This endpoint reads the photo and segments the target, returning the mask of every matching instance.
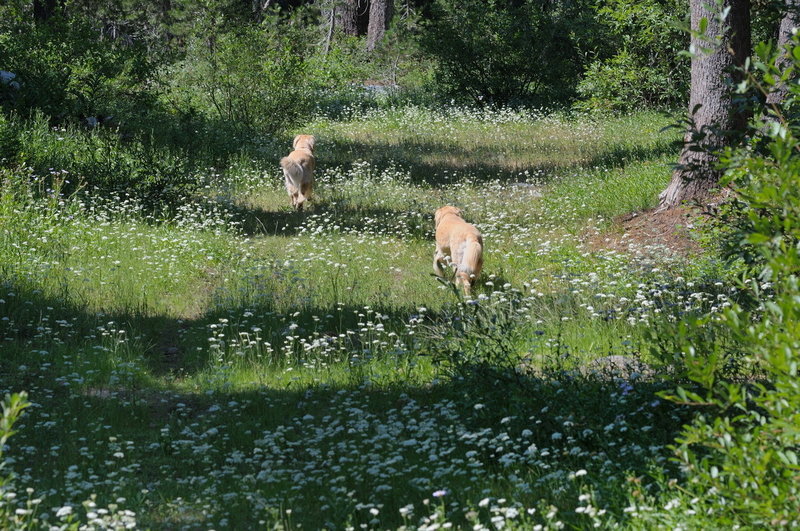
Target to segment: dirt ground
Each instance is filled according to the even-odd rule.
[[[620,251],[627,251],[633,247],[644,248],[655,246],[665,247],[680,255],[691,255],[701,251],[700,246],[691,233],[695,223],[702,214],[696,207],[690,207],[684,206],[660,212],[649,210],[625,215],[615,219],[612,228],[608,231],[590,237],[589,244],[592,249],[610,248]]]

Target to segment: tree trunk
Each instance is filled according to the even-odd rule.
[[[393,0],[371,0],[369,11],[369,21],[367,35],[367,51],[373,51],[382,39],[385,32],[388,28],[393,14]]]
[[[330,52],[331,47],[335,28],[336,14],[336,8],[335,4],[331,7],[330,11],[328,23],[328,28],[326,36],[324,43],[324,47],[323,54],[327,57]]]
[[[800,0],[785,0],[786,12],[783,17],[780,24],[778,36],[778,48],[782,52],[777,60],[776,64],[782,72],[792,64],[792,59],[787,55],[786,46],[791,42],[792,36],[792,29],[800,27]],[[781,83],[773,88],[773,90],[767,95],[766,104],[775,106],[780,104],[788,93],[788,87],[785,83]]]
[[[726,20],[721,22],[717,13],[708,8],[707,0],[691,0],[692,48],[695,54],[692,59],[689,111],[693,122],[684,139],[684,147],[669,186],[660,194],[658,212],[680,205],[683,201],[702,198],[717,185],[721,172],[717,169],[718,153],[726,144],[728,133],[734,130],[741,130],[746,126],[747,115],[734,109],[731,90],[731,81],[736,81],[739,76],[733,71],[734,67],[742,65],[750,51],[750,0],[724,0],[724,7],[729,7],[730,11]],[[708,23],[704,39],[697,35],[700,29],[700,21],[705,18]],[[700,51],[712,47],[710,51]]]
[[[359,35],[358,21],[359,7],[359,0],[345,0],[337,11],[340,17],[340,24],[343,31],[346,35],[355,36]]]

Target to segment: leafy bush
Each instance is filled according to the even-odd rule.
[[[13,110],[26,117],[39,111],[52,120],[61,122],[91,117],[133,115],[153,103],[152,93],[145,84],[154,67],[143,47],[114,40],[104,39],[92,21],[80,18],[63,19],[56,17],[46,23],[36,25],[20,21],[0,33],[0,68],[15,73],[20,87],[14,91],[13,96],[0,99],[5,110]]]
[[[185,59],[166,73],[171,85],[171,98],[181,111],[189,113],[197,112],[227,121],[232,127],[275,132],[295,124],[310,113],[314,86],[311,77],[311,66],[301,29],[287,21],[274,16],[267,18],[261,26],[243,26],[231,31],[193,37],[189,43]]]
[[[673,450],[686,478],[680,483],[665,481],[663,497],[670,499],[666,511],[641,511],[642,517],[667,527],[729,528],[738,527],[797,526],[800,522],[796,506],[800,491],[800,460],[797,453],[800,442],[800,381],[798,375],[800,344],[800,182],[800,122],[796,113],[800,88],[792,82],[782,106],[756,106],[752,126],[753,144],[728,153],[722,160],[728,169],[723,183],[735,186],[740,206],[737,233],[759,260],[753,261],[754,278],[746,278],[741,285],[760,299],[762,305],[751,309],[735,304],[715,318],[708,318],[693,325],[711,327],[726,335],[746,354],[744,362],[763,372],[763,377],[740,380],[721,377],[717,371],[701,369],[714,361],[713,351],[697,347],[690,333],[682,349],[688,366],[698,368],[687,373],[697,387],[680,387],[668,396],[673,401],[692,404],[702,409],[691,424],[687,425]],[[789,52],[794,64],[785,69],[779,69],[770,45],[759,45],[748,80],[739,88],[766,94],[794,77],[800,62],[800,47],[796,39]],[[651,504],[654,500],[638,500],[637,506]],[[695,336],[704,332],[697,328]]]
[[[440,0],[435,4],[436,12],[422,39],[423,49],[436,60],[436,78],[445,93],[456,98],[468,98],[479,104],[499,104],[529,100],[536,96],[552,101],[569,97],[576,80],[575,72],[582,70],[578,31],[589,33],[591,22],[583,19],[591,11],[579,3],[555,2],[549,6],[530,0],[505,4],[498,2]]]
[[[192,173],[192,162],[178,150],[171,150],[168,146],[152,145],[141,138],[124,139],[114,132],[102,130],[86,131],[76,126],[50,127],[47,117],[40,114],[30,120],[14,119],[10,123],[17,133],[16,140],[19,146],[18,163],[27,167],[39,176],[47,177],[63,186],[63,191],[69,193],[83,186],[102,192],[113,190],[121,191],[152,204],[178,200],[196,188],[197,183]]]
[[[635,2],[613,0],[603,4],[597,11],[599,21],[605,26],[603,32],[608,40],[610,56],[603,54],[590,64],[578,86],[577,91],[583,98],[578,107],[590,109],[632,110],[644,106],[670,106],[683,101],[688,93],[689,71],[689,61],[681,58],[679,52],[686,48],[688,37],[680,28],[683,18],[688,11],[688,2],[684,0],[639,0]]]

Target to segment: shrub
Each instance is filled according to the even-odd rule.
[[[719,315],[699,322],[729,336],[745,355],[743,362],[764,373],[761,378],[732,379],[711,370],[689,370],[688,375],[696,386],[682,386],[668,396],[671,400],[695,405],[700,411],[678,439],[673,451],[686,479],[680,482],[664,481],[667,510],[655,512],[641,511],[639,516],[669,527],[753,528],[771,526],[798,526],[797,500],[800,495],[800,461],[796,452],[800,443],[800,381],[797,377],[800,347],[800,187],[800,124],[795,113],[800,89],[793,82],[781,107],[755,106],[751,144],[728,153],[722,160],[727,169],[723,184],[734,185],[740,206],[736,232],[759,259],[753,262],[752,277],[742,281],[742,288],[751,291],[762,304],[750,309],[735,304]],[[788,53],[795,63],[785,69],[778,68],[771,46],[760,45],[752,61],[753,69],[740,89],[767,93],[794,77],[800,62],[800,48],[796,39]],[[701,368],[713,361],[713,352],[699,347],[689,334],[681,348],[688,366]],[[638,500],[637,507],[664,500]],[[697,328],[696,335],[705,333]]]
[[[170,96],[181,111],[191,114],[195,112],[220,118],[235,128],[254,129],[272,133],[291,126],[310,114],[313,89],[310,64],[301,28],[272,15],[259,26],[243,26],[227,32],[193,37],[190,41],[185,59],[164,73],[170,78]]]
[[[549,6],[529,0],[507,4],[498,2],[440,0],[435,4],[436,12],[422,38],[423,49],[436,60],[436,78],[445,93],[456,98],[468,98],[479,104],[499,104],[519,102],[538,96],[550,101],[568,98],[575,81],[575,72],[581,70],[581,55],[578,51],[577,31],[588,32],[590,22],[579,20],[590,11],[586,6],[558,1]]]
[[[26,117],[40,111],[51,120],[62,122],[90,117],[132,115],[152,104],[153,98],[146,84],[154,64],[149,60],[143,47],[103,38],[92,21],[77,17],[66,20],[56,16],[45,24],[34,25],[21,20],[0,32],[0,68],[14,73],[21,88],[14,90],[13,97],[0,98],[0,102],[6,110],[13,110]]]
[[[611,55],[602,54],[589,65],[576,90],[582,98],[577,107],[588,109],[631,110],[645,106],[653,107],[674,105],[682,102],[688,93],[689,71],[689,61],[681,58],[679,52],[686,48],[688,37],[680,28],[683,18],[688,11],[688,2],[684,0],[639,0],[635,2],[611,0],[597,10],[598,18],[605,27],[603,32],[609,40]]]
[[[15,119],[9,122],[17,133],[16,140],[19,147],[17,162],[27,167],[36,174],[63,185],[62,192],[69,193],[83,186],[103,192],[111,190],[121,191],[153,205],[178,200],[196,188],[197,183],[192,173],[192,162],[181,152],[162,145],[153,145],[141,138],[124,139],[114,132],[102,130],[86,131],[76,126],[50,127],[47,117],[40,114],[29,120]]]

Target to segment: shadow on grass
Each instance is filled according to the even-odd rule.
[[[208,341],[214,330],[226,330],[226,343],[235,338],[239,330],[256,335],[252,328],[258,328],[258,335],[275,350],[274,358],[264,360],[266,366],[305,361],[302,350],[293,352],[290,360],[280,350],[287,336],[315,337],[324,342],[342,335],[346,337],[341,346],[346,350],[332,353],[332,358],[347,359],[347,351],[369,356],[370,346],[365,340],[347,332],[364,327],[366,322],[383,323],[386,328],[402,334],[410,316],[416,313],[416,308],[381,305],[366,306],[346,303],[325,307],[308,305],[288,311],[279,311],[276,307],[279,302],[270,292],[271,280],[268,274],[252,288],[263,295],[241,307],[233,307],[223,304],[192,319],[178,319],[164,315],[149,315],[139,307],[116,312],[93,311],[79,303],[71,301],[67,293],[57,297],[46,296],[35,286],[5,276],[0,281],[0,338],[4,352],[0,359],[0,379],[18,382],[22,387],[41,378],[34,367],[46,367],[46,374],[58,377],[74,371],[77,361],[91,365],[91,371],[99,382],[122,364],[133,363],[146,369],[145,382],[170,372],[190,375],[207,367],[215,352]],[[19,365],[29,368],[20,372]],[[221,319],[229,323],[221,327]]]
[[[343,232],[368,230],[374,234],[399,234],[421,239],[431,239],[433,235],[433,214],[412,208],[392,209],[367,206],[351,203],[341,199],[335,201],[314,197],[304,212],[283,209],[275,211],[239,206],[236,210],[243,223],[244,232],[250,236],[256,235],[295,236],[306,226],[310,216],[322,217],[329,226],[337,226]],[[469,162],[461,165],[453,163],[425,163],[404,149],[398,150],[393,157],[392,150],[382,147],[371,146],[375,156],[368,160],[376,166],[399,164],[410,172],[413,182],[438,186],[460,182],[465,172],[480,180],[497,180],[518,181],[522,170],[530,170],[537,175],[550,175],[554,172],[575,167],[619,167],[631,163],[649,160],[671,153],[676,153],[680,143],[661,141],[650,147],[633,146],[615,147],[597,154],[576,165],[567,165],[557,162],[545,163],[530,167],[510,169],[499,163],[491,163],[487,157],[483,162]],[[347,171],[358,159],[341,159],[335,152],[319,163],[331,166],[340,165]],[[459,147],[445,146],[446,153],[454,159],[463,160],[476,153]]]
[[[313,233],[316,223],[325,224],[326,231],[333,228],[342,233],[365,233],[395,235],[419,239],[431,239],[433,235],[433,213],[424,213],[414,209],[396,210],[387,208],[366,206],[345,202],[314,198],[303,212],[287,210],[270,211],[259,208],[233,207],[237,215],[243,222],[243,229],[246,235],[294,236],[302,232]],[[319,220],[314,223],[308,222],[312,218]]]
[[[157,509],[176,496],[203,499],[210,486],[227,493],[241,493],[225,502],[231,528],[248,528],[254,524],[246,495],[256,491],[262,496],[282,500],[281,506],[294,510],[294,523],[304,528],[369,524],[370,514],[346,504],[319,512],[320,500],[333,481],[353,499],[381,504],[382,528],[397,528],[404,523],[399,510],[409,502],[419,506],[438,488],[447,486],[447,500],[470,509],[483,497],[508,498],[527,507],[557,506],[568,523],[583,486],[590,486],[604,508],[624,523],[630,483],[652,490],[653,455],[661,455],[663,472],[674,473],[667,461],[665,446],[673,442],[692,410],[660,401],[656,394],[666,386],[646,381],[624,386],[620,382],[555,374],[545,378],[524,378],[517,387],[498,386],[487,380],[445,379],[434,385],[403,383],[288,384],[282,389],[263,387],[249,391],[223,391],[187,393],[153,389],[87,394],[64,391],[57,396],[38,400],[42,410],[32,411],[11,443],[9,456],[18,457],[17,446],[44,452],[55,445],[61,448],[57,458],[27,462],[26,477],[40,478],[59,496],[65,473],[84,459],[78,447],[116,438],[129,442],[124,457],[143,472],[128,474],[113,492],[130,500],[141,500],[141,489],[157,485],[160,503],[133,508],[146,526],[213,525],[218,508],[197,517],[186,511],[170,516]],[[367,468],[389,468],[399,460],[402,464],[389,477],[365,475]],[[461,463],[480,464],[480,484],[462,471]],[[319,476],[323,482],[296,489],[298,477]],[[458,529],[469,525],[462,511],[453,511],[450,516]],[[434,470],[442,470],[429,487],[414,481]],[[52,381],[41,381],[29,388],[39,397]],[[43,424],[42,414],[65,421],[51,428]],[[207,473],[230,467],[235,471],[235,478]],[[584,480],[572,481],[566,476],[579,470],[587,471]],[[390,485],[390,491],[382,495],[378,485]],[[73,443],[76,436],[84,437],[82,444]],[[355,458],[353,452],[363,452],[364,459]],[[391,437],[373,439],[386,431]],[[102,460],[93,468],[102,473]],[[399,421],[403,431],[394,434]]]
[[[510,152],[499,152],[495,146],[475,146],[465,147],[450,143],[412,140],[395,144],[389,143],[378,143],[362,144],[337,140],[327,145],[321,143],[318,156],[321,165],[349,168],[355,161],[367,161],[376,166],[398,165],[410,171],[412,182],[438,185],[459,182],[466,174],[479,181],[499,180],[512,181],[520,179],[520,173],[526,171],[539,177],[546,177],[558,172],[577,168],[620,167],[630,163],[644,161],[679,152],[681,142],[668,139],[660,139],[649,146],[616,146],[609,148],[598,148],[595,153],[580,154],[572,158],[558,151],[548,152],[537,158],[516,147]]]
[[[44,479],[59,494],[66,472],[86,458],[76,437],[130,441],[123,454],[143,472],[129,474],[113,494],[135,500],[155,481],[164,496],[201,496],[209,482],[194,483],[193,477],[229,464],[231,455],[251,456],[257,440],[280,433],[270,448],[288,470],[328,469],[339,445],[348,450],[366,416],[370,417],[362,444],[379,432],[381,423],[410,418],[444,430],[464,430],[448,459],[464,459],[469,450],[481,464],[489,494],[466,496],[458,473],[440,476],[450,498],[467,507],[485,496],[510,497],[531,508],[541,501],[567,509],[574,506],[582,482],[568,482],[565,473],[582,469],[607,508],[624,520],[627,476],[647,484],[654,451],[672,442],[692,410],[664,402],[655,394],[671,385],[657,381],[624,381],[560,371],[518,372],[516,366],[461,366],[459,371],[423,381],[407,378],[403,364],[414,360],[407,353],[381,375],[371,373],[365,359],[371,344],[356,339],[345,341],[346,354],[361,353],[360,362],[342,362],[352,377],[327,381],[321,369],[319,381],[282,372],[280,389],[254,383],[252,390],[228,390],[223,370],[213,387],[198,386],[194,391],[171,391],[162,375],[179,369],[184,376],[207,367],[214,352],[208,348],[208,326],[223,318],[236,327],[259,326],[263,338],[280,342],[289,334],[304,335],[318,331],[321,338],[356,329],[385,315],[387,324],[406,322],[415,309],[342,305],[331,308],[308,307],[283,318],[268,304],[253,308],[233,308],[181,322],[163,317],[147,317],[134,310],[116,315],[91,312],[77,304],[68,304],[6,277],[2,284],[5,303],[0,306],[0,335],[5,342],[0,364],[0,386],[12,390],[28,390],[39,404],[20,425],[8,455],[18,457],[17,446],[43,454],[58,445],[59,455],[49,460],[25,460],[26,476]],[[410,424],[392,445],[368,448],[375,463],[397,453],[405,465],[389,479],[363,476],[343,466],[339,482],[358,499],[382,502],[383,527],[396,528],[403,524],[399,511],[403,505],[430,497],[433,488],[409,490],[411,483],[431,462]],[[292,473],[258,482],[259,491],[286,501],[304,528],[319,528],[319,488],[293,489]],[[108,335],[110,321],[123,322],[147,349],[141,354],[151,378],[124,380],[130,361]],[[245,495],[232,498],[232,527],[249,528]],[[137,509],[145,523],[157,527],[167,515],[143,506]],[[338,523],[367,524],[369,516],[348,512],[339,516],[324,515]],[[353,430],[319,439],[334,420]],[[511,471],[527,483],[525,490],[491,478],[506,478]],[[98,386],[85,383],[91,371],[114,376]],[[251,471],[245,460],[236,465],[237,474],[258,475],[260,460]],[[447,323],[445,313],[429,312],[427,320]],[[393,490],[380,496],[374,488],[389,481]],[[238,481],[218,485],[230,493],[241,487]],[[453,514],[458,527],[468,525],[461,512]],[[178,514],[176,524],[186,524],[190,514]],[[246,313],[254,314],[249,322],[235,320]],[[440,412],[452,403],[454,417]],[[501,377],[510,370],[514,378]]]

